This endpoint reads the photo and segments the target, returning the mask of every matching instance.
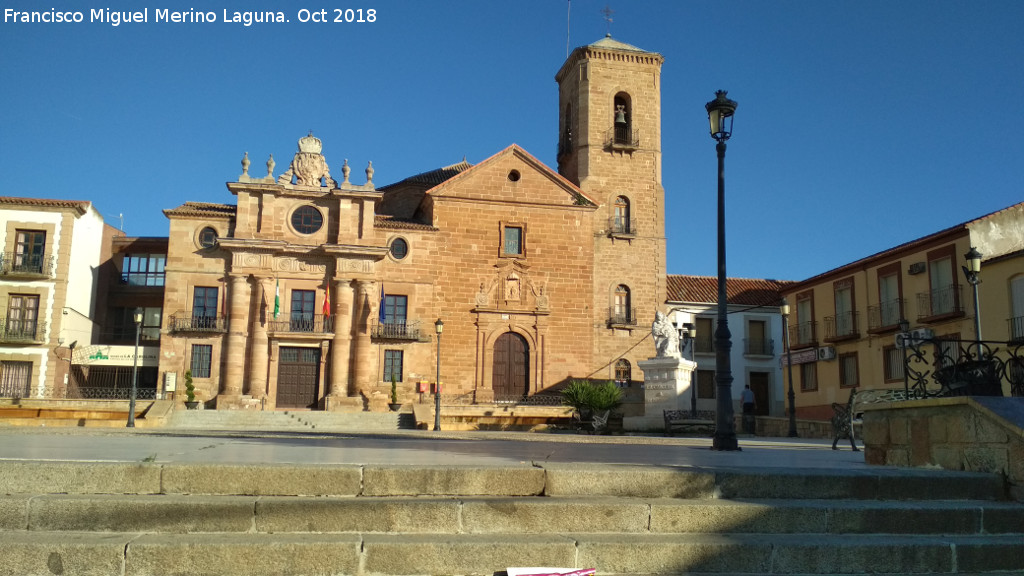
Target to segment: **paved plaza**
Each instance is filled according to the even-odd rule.
[[[601,436],[516,432],[454,432],[406,431],[384,434],[232,432],[204,432],[162,429],[0,428],[0,461],[41,460],[49,461],[230,463],[416,465],[510,465],[524,463],[596,463],[637,465],[690,466],[704,468],[750,468],[865,470],[863,452],[833,451],[829,440],[740,437],[741,452],[712,452],[710,438],[643,436]]]

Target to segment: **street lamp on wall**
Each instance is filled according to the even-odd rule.
[[[718,163],[718,316],[715,334],[716,358],[716,427],[713,439],[712,450],[733,451],[740,450],[736,436],[731,386],[733,379],[731,372],[731,334],[728,327],[727,311],[726,270],[725,212],[724,163],[726,148],[726,141],[731,137],[734,114],[737,106],[736,102],[727,98],[727,92],[719,89],[716,93],[716,98],[706,104],[710,127],[710,135],[717,143],[716,147]]]
[[[134,354],[132,383],[128,419],[126,427],[132,428],[135,427],[135,413],[137,393],[138,359],[138,354],[141,325],[143,318],[143,312],[141,308],[136,308],[134,314],[134,320],[136,327],[136,333]]]
[[[441,382],[440,375],[441,339],[444,323],[439,317],[434,324],[437,338],[436,372],[435,389],[435,410],[434,431],[441,431]]]
[[[795,394],[793,382],[791,347],[789,336],[789,322],[790,306],[784,297],[780,309],[783,319],[783,328],[787,360],[788,386],[789,416],[789,424],[788,437],[798,437],[796,423],[795,400]]]
[[[982,355],[981,343],[982,339],[978,285],[980,282],[979,275],[981,268],[981,261],[983,256],[973,245],[968,252],[964,256],[968,264],[962,268],[968,282],[972,285],[975,311],[975,318],[976,340],[978,344],[978,351],[979,359]]]

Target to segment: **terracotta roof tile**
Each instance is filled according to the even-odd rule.
[[[432,187],[440,184],[472,167],[464,158],[461,162],[448,166],[425,172],[409,177],[401,181],[382,187],[381,190],[401,184],[415,183],[428,185]]]
[[[77,210],[80,214],[84,214],[91,204],[89,201],[29,198],[0,196],[0,204],[36,206],[41,207],[70,208]]]
[[[793,282],[765,279],[727,278],[726,286],[728,303],[751,306],[777,306],[781,300],[781,290]],[[667,275],[668,302],[677,302],[718,303],[717,277],[707,276]]]
[[[227,204],[196,202],[187,202],[176,208],[163,210],[165,216],[197,216],[220,217],[234,217],[236,214],[236,206]]]
[[[389,215],[376,214],[374,224],[375,228],[403,230],[416,230],[435,231],[437,229],[431,225],[408,220],[397,219]]]

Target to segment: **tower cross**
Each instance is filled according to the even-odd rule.
[[[604,16],[607,23],[607,35],[611,37],[610,31],[610,27],[613,21],[612,15],[614,12],[607,4],[604,9],[600,11]]]

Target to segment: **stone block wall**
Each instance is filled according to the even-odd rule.
[[[863,427],[866,460],[868,464],[898,466],[937,466],[945,469],[1000,473],[1006,476],[1012,498],[1024,501],[1024,430],[1021,425],[1024,415],[1024,398],[983,398],[961,397],[929,399],[880,405],[866,408]]]

